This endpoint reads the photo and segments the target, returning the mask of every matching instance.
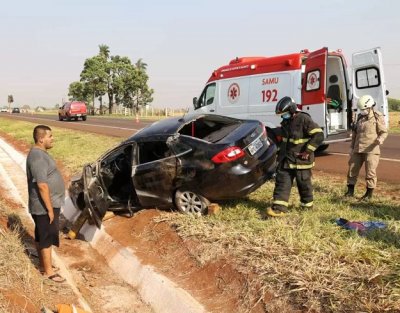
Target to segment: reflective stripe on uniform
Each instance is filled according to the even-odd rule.
[[[273,204],[281,205],[287,207],[288,207],[288,202],[280,200],[275,200],[274,199]]]
[[[315,163],[314,161],[312,164],[289,164],[289,168],[292,169],[309,169],[313,167],[314,167]]]
[[[313,205],[313,201],[312,201],[308,203],[301,203],[300,205],[303,207],[312,207]]]
[[[324,131],[320,128],[315,128],[310,131],[309,132],[310,135],[321,132],[322,132]]]
[[[310,139],[311,138],[306,138],[294,139],[290,138],[289,141],[290,142],[295,144],[299,144],[308,142]]]
[[[308,144],[307,147],[308,150],[314,151],[318,148],[313,146],[309,144]]]
[[[282,137],[282,142],[286,142],[290,141],[288,142],[295,144],[300,144],[308,142],[311,139],[309,138],[301,138],[297,139]]]

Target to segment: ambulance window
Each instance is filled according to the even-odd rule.
[[[356,87],[359,89],[374,87],[376,87],[380,85],[380,78],[379,69],[374,67],[370,67],[370,68],[361,69],[356,71]]]
[[[217,84],[213,83],[209,85],[205,88],[199,99],[196,107],[198,108],[212,104],[214,101],[215,93],[216,89],[216,85]]]
[[[320,87],[320,70],[315,70],[308,72],[306,78],[307,79],[306,84],[306,91],[311,91],[318,90]]]

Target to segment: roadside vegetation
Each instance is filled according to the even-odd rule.
[[[35,264],[28,256],[26,252],[27,247],[26,243],[27,237],[27,231],[24,227],[20,218],[15,212],[15,207],[0,197],[0,313],[20,312],[35,313],[40,311],[42,307],[54,307],[57,301],[62,299],[67,302],[74,301],[74,296],[70,289],[66,288],[62,291],[56,300],[53,295],[55,286],[50,283],[47,283],[35,268]]]
[[[94,103],[96,98],[100,101],[99,110],[102,114],[104,109],[108,109],[109,114],[113,114],[113,105],[123,105],[124,107],[134,109],[137,113],[139,108],[153,102],[152,96],[155,91],[148,86],[149,77],[147,73],[147,64],[140,58],[133,64],[128,57],[116,55],[112,57],[108,45],[99,45],[99,54],[85,60],[80,76],[80,80],[70,83],[69,88],[69,94],[70,100],[84,101],[92,104],[91,108],[94,109]],[[103,99],[107,96],[108,102],[107,107],[103,103]]]
[[[317,312],[400,312],[400,202],[398,194],[399,186],[379,183],[376,198],[370,202],[360,202],[355,199],[343,199],[345,178],[315,173],[314,183],[315,191],[314,210],[299,210],[299,198],[294,188],[290,202],[292,213],[283,219],[265,219],[265,210],[271,203],[273,182],[269,182],[244,199],[222,203],[220,214],[196,218],[179,214],[164,213],[157,219],[169,222],[183,239],[197,243],[190,245],[190,251],[200,265],[222,258],[235,262],[240,272],[249,277],[243,297],[243,306],[250,310],[250,303],[265,301],[268,312],[276,312],[286,303],[291,303],[296,308]],[[121,139],[77,132],[53,127],[56,144],[50,153],[64,164],[71,173],[80,171],[84,163],[93,161],[102,153],[116,144]],[[354,221],[382,221],[388,224],[386,228],[372,231],[363,235],[340,228],[335,222],[339,217]],[[32,124],[1,119],[0,129],[27,143],[31,143]],[[259,296],[250,298],[251,293]]]

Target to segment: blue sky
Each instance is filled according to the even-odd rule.
[[[149,84],[155,91],[153,104],[157,107],[189,107],[194,96],[198,96],[212,71],[237,56],[270,56],[297,52],[303,49],[315,50],[325,46],[331,50],[342,49],[350,64],[353,52],[378,46],[382,47],[387,88],[391,97],[400,98],[400,42],[398,38],[400,31],[400,1],[386,0],[350,0],[313,1],[222,0],[182,1],[75,0],[21,1],[2,1],[0,16],[0,40],[1,44],[0,75],[0,106],[7,104],[7,94],[13,94],[16,106],[28,104],[34,107],[40,105],[52,107],[67,97],[69,83],[79,79],[85,59],[98,53],[98,46],[103,43],[109,46],[112,55],[128,56],[134,63],[140,58],[148,64]]]

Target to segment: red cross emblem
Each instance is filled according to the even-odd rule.
[[[228,89],[228,99],[230,103],[234,103],[239,99],[240,95],[240,88],[238,84],[237,83],[232,83]]]

